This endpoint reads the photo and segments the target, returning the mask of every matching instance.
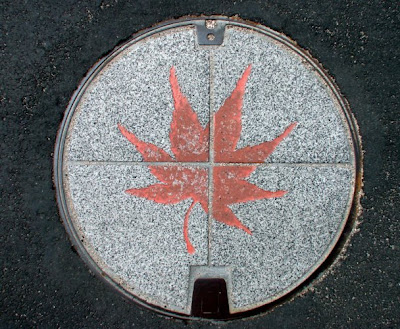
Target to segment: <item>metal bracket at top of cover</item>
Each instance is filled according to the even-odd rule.
[[[203,21],[196,21],[195,23],[197,35],[198,45],[219,45],[223,44],[226,22],[219,20],[207,19]]]

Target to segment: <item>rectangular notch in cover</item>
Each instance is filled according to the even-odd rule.
[[[224,279],[218,278],[208,278],[206,279],[199,279],[195,281],[192,302],[192,315],[196,317],[219,319],[222,318],[226,318],[229,314],[229,309],[227,293],[226,283]]]

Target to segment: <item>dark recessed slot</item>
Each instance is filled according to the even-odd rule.
[[[206,318],[221,319],[229,317],[229,309],[226,285],[225,279],[215,278],[212,279],[199,279],[195,281],[192,302],[192,316]]]

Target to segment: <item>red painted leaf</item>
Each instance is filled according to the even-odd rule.
[[[210,132],[208,124],[204,129],[200,123],[197,116],[180,89],[174,68],[170,68],[170,82],[174,104],[170,133],[171,148],[175,156],[175,160],[165,151],[152,144],[141,141],[132,133],[119,124],[120,131],[136,148],[142,155],[145,161],[154,162],[189,162],[208,162]],[[272,153],[282,140],[288,136],[295,127],[297,123],[290,124],[283,133],[271,141],[267,141],[257,145],[236,149],[242,131],[242,110],[245,87],[251,71],[250,64],[238,81],[234,90],[214,116],[214,159],[216,163],[230,162],[237,163],[256,163],[263,162]],[[149,171],[161,182],[143,188],[129,189],[127,193],[163,204],[174,204],[190,198],[192,202],[184,217],[183,231],[188,253],[193,254],[195,250],[188,237],[188,224],[190,213],[197,202],[208,214],[208,169],[196,167],[185,167],[172,164],[165,166],[148,165]],[[212,215],[215,220],[243,230],[251,235],[250,230],[240,221],[229,207],[233,204],[271,198],[278,198],[285,195],[287,191],[269,191],[263,190],[246,180],[257,166],[237,165],[209,164],[213,166],[213,186]]]
[[[282,134],[272,141],[268,141],[254,146],[247,147],[237,150],[236,147],[241,135],[242,124],[241,119],[244,93],[246,84],[251,71],[252,66],[248,65],[242,76],[238,81],[236,86],[232,93],[226,100],[222,106],[215,115],[215,129],[214,156],[215,162],[224,162],[249,163],[264,162],[266,158],[270,155],[284,138],[287,137],[298,123],[292,123]]]
[[[189,198],[193,199],[195,202],[199,202],[205,211],[208,212],[208,195],[207,191],[208,183],[208,173],[206,169],[198,168],[188,168],[180,166],[170,166],[166,167],[162,166],[149,166],[151,172],[157,171],[157,176],[162,183],[157,183],[143,188],[131,189],[127,190],[126,192],[132,195],[138,196],[164,204],[174,204]]]
[[[260,163],[264,162],[267,157],[271,154],[284,138],[288,136],[292,130],[296,127],[297,123],[296,122],[289,125],[282,134],[274,139],[275,140],[265,142],[257,145],[245,147],[241,149],[235,151],[231,153],[226,153],[226,158],[229,158],[230,160],[226,159],[225,158],[226,162],[233,162],[241,163],[239,162],[248,163]]]
[[[251,201],[260,199],[269,198],[282,197],[287,191],[278,191],[274,192],[262,190],[255,185],[244,180],[250,173],[256,169],[256,167],[247,167],[232,166],[222,167],[216,166],[213,173],[214,177],[214,191],[215,195],[213,205],[213,210],[218,208],[221,204],[227,205],[231,204]],[[251,168],[251,171],[247,169]]]
[[[229,162],[231,155],[235,150],[240,137],[242,126],[241,120],[243,100],[245,90],[245,86],[251,71],[251,65],[249,65],[237,83],[236,87],[231,94],[225,101],[221,108],[216,112],[214,119],[215,124],[214,143],[214,157],[216,162]]]
[[[158,183],[142,188],[130,189],[125,192],[135,196],[145,198],[163,204],[175,204],[187,199],[194,200],[186,213],[184,221],[184,237],[187,247],[188,253],[194,253],[194,248],[190,242],[188,236],[188,221],[190,213],[195,204],[199,203],[207,214],[208,212],[208,170],[200,168],[190,168],[179,166],[149,166],[150,171],[163,183]]]
[[[297,124],[295,123],[290,124],[281,135],[272,140],[257,145],[245,147],[241,149],[237,150],[237,144],[240,138],[242,126],[242,110],[245,87],[251,71],[251,65],[249,65],[244,72],[242,76],[238,81],[234,90],[214,116],[215,128],[214,153],[215,162],[220,163],[262,163],[275,149],[283,139],[287,137]],[[228,225],[242,229],[247,233],[251,234],[250,230],[241,223],[228,206],[233,204],[269,198],[280,198],[288,192],[280,191],[273,192],[263,190],[245,180],[256,168],[255,166],[214,166],[213,179],[214,192],[213,203],[213,217],[217,220]]]
[[[191,107],[186,97],[182,93],[179,87],[177,78],[175,74],[175,69],[171,67],[170,74],[170,81],[174,103],[174,109],[170,133],[171,148],[175,156],[177,161],[186,162],[208,161],[209,149],[208,151],[209,135],[209,124],[204,129],[201,125],[196,114]]]
[[[213,209],[213,217],[218,221],[223,223],[243,230],[247,233],[251,235],[252,234],[248,227],[247,227],[240,222],[240,221],[236,216],[231,209],[226,206],[221,204],[220,206],[215,209]]]
[[[170,155],[162,149],[150,143],[146,143],[138,139],[134,134],[125,129],[121,124],[117,124],[119,129],[123,135],[125,137],[134,145],[135,145],[137,150],[141,153],[145,161],[149,161],[153,162],[160,161],[164,162],[173,161]]]
[[[246,178],[257,168],[253,166],[215,166],[213,173],[214,193],[212,213],[215,219],[225,224],[239,228],[250,234],[252,233],[248,228],[244,226],[228,207],[230,205],[237,203],[247,202],[261,199],[282,197],[287,191],[278,191],[274,192],[263,190],[243,179]]]

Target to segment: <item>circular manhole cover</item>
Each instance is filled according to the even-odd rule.
[[[351,116],[333,84],[313,59],[284,36],[264,27],[219,17],[211,19],[202,18],[170,22],[136,36],[102,60],[89,72],[72,99],[60,130],[56,147],[55,176],[59,204],[65,225],[78,251],[92,269],[124,295],[152,309],[182,317],[231,318],[265,306],[296,289],[318,269],[335,247],[343,231],[352,206],[357,172],[357,138]]]

